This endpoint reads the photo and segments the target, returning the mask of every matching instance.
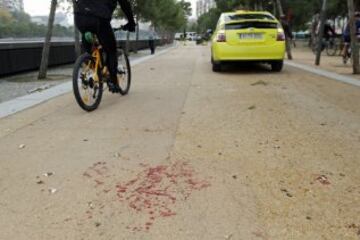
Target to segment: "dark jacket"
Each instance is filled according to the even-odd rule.
[[[285,35],[287,39],[293,39],[293,36],[291,28],[289,24],[286,20],[282,19],[281,18],[280,22],[284,30]]]
[[[328,23],[326,23],[324,27],[324,35],[323,37],[328,41],[331,37],[335,37],[336,35],[336,33],[333,27]]]
[[[134,21],[131,6],[128,0],[76,0],[75,3],[75,8],[74,10],[75,14],[88,15],[95,16],[101,18],[107,19],[111,19],[114,11],[117,5],[117,3],[119,3],[124,13],[129,21],[132,22]]]

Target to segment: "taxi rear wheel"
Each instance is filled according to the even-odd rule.
[[[284,62],[285,61],[281,60],[279,61],[275,61],[271,62],[271,70],[274,72],[281,72],[283,68]]]
[[[221,72],[221,64],[219,63],[214,63],[213,62],[212,67],[213,72]]]
[[[213,72],[220,72],[221,70],[221,64],[220,62],[216,62],[212,59],[214,58],[211,58],[212,68]]]

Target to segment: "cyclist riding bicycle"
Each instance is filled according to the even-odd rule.
[[[128,23],[123,26],[123,30],[133,32],[135,31],[135,23],[131,6],[128,0],[75,0],[75,24],[76,26],[82,34],[82,39],[83,49],[89,53],[91,53],[92,45],[85,40],[85,32],[91,32],[96,34],[98,39],[104,50],[107,56],[107,65],[109,70],[111,81],[108,82],[109,90],[114,93],[120,91],[117,79],[117,71],[118,65],[115,36],[110,23],[113,14],[118,2],[128,21]]]
[[[342,53],[342,55],[345,63],[345,59],[346,59],[348,54],[351,41],[350,32],[350,24],[348,23],[345,29],[343,34],[344,46]],[[360,12],[356,12],[355,14],[356,28],[356,32],[357,38],[359,41],[360,37]]]

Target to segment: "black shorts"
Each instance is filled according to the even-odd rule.
[[[100,18],[94,16],[77,14],[75,16],[75,25],[79,30],[80,32],[84,34],[86,32],[91,32],[95,34],[99,33],[100,21],[104,19],[100,19]]]
[[[350,35],[345,35],[344,37],[343,35],[344,43],[349,44],[351,41]]]

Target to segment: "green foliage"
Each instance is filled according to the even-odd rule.
[[[198,18],[198,25],[199,31],[204,31],[209,28],[214,29],[219,16],[223,12],[232,11],[237,9],[264,10],[274,13],[278,12],[276,8],[276,0],[215,0],[217,4],[217,8],[208,12]],[[309,23],[314,15],[320,11],[322,3],[322,0],[281,0],[281,1],[285,14],[288,15],[292,25],[295,30],[303,30],[307,29]],[[327,17],[330,18],[335,18],[339,16],[347,16],[347,0],[328,0]],[[360,0],[354,0],[357,10],[360,11]]]
[[[23,12],[14,12],[10,13],[6,11],[0,11],[0,38],[8,38],[12,37],[19,38],[40,37],[44,37],[46,33],[47,26],[34,23],[32,23],[29,15]],[[54,25],[53,35],[56,37],[69,37],[73,36],[74,31],[72,27],[68,28],[58,25]]]
[[[221,14],[221,13],[220,9],[216,8],[212,9],[210,9],[209,12],[202,15],[198,18],[198,27],[197,31],[200,33],[202,33],[206,32],[206,30],[210,29],[214,30],[216,27],[217,22]]]
[[[137,19],[142,21],[151,22],[154,27],[159,31],[169,32],[173,32],[178,31],[186,26],[187,22],[187,17],[190,16],[192,11],[190,3],[184,0],[179,1],[175,0],[130,0],[133,7],[134,15]],[[122,18],[124,17],[122,12],[119,9],[116,13],[116,17]]]

